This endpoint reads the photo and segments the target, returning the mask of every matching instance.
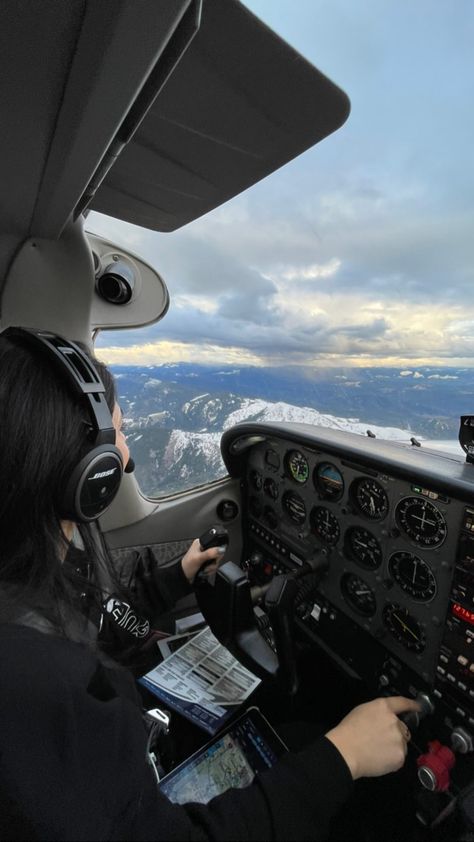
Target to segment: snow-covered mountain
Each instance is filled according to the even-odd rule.
[[[260,400],[242,399],[240,408],[230,413],[223,425],[224,430],[229,428],[242,421],[268,422],[273,421],[295,422],[328,427],[349,432],[366,435],[369,425],[356,418],[344,418],[325,413],[321,413],[313,408],[307,407],[294,406],[284,402],[271,402]],[[394,440],[407,440],[409,431],[394,427],[386,426],[370,425],[371,431],[378,437]]]
[[[366,436],[369,425],[356,418],[343,418],[320,412],[310,407],[295,406],[281,401],[271,402],[259,399],[240,398],[233,394],[216,396],[205,393],[186,401],[180,408],[182,415],[188,422],[191,418],[196,429],[169,428],[170,412],[151,413],[134,419],[127,411],[127,426],[128,438],[136,463],[137,478],[144,490],[152,496],[175,491],[211,481],[226,474],[220,453],[220,443],[221,433],[242,421],[265,422],[274,421],[295,422],[329,427]],[[395,440],[408,440],[412,433],[405,429],[373,425],[369,428],[378,437]]]
[[[220,438],[223,431],[243,420],[298,422],[329,427],[366,435],[368,428],[379,438],[407,440],[414,435],[419,439],[457,439],[459,416],[474,411],[474,368],[381,368],[325,369],[297,367],[280,368],[216,366],[180,363],[153,366],[123,366],[114,368],[121,405],[140,484],[144,491],[152,496],[170,493],[204,483],[223,475],[224,467],[220,458]]]

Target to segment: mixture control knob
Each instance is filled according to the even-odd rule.
[[[473,751],[474,746],[472,736],[466,729],[461,726],[457,726],[451,733],[451,746],[454,751],[461,754],[465,754]]]
[[[450,780],[450,771],[453,767],[455,763],[455,758],[454,754],[449,747],[442,745],[437,739],[428,743],[428,752],[417,759],[418,775],[420,782],[427,790],[439,792],[445,791],[449,788]]]

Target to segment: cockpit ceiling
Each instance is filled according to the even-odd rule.
[[[94,197],[91,208],[142,226],[161,231],[171,231],[204,214],[258,181],[337,129],[347,118],[349,103],[345,94],[256,18],[241,4],[232,0],[203,0],[201,28],[131,141],[121,154]]]
[[[337,129],[347,117],[349,105],[346,95],[235,0],[203,0],[199,32],[199,0],[118,0],[107,2],[87,0],[2,0],[0,7],[0,185],[0,268],[8,263],[5,255],[28,236],[57,238],[67,223],[86,207],[162,232],[176,229],[229,199]],[[129,127],[145,88],[147,100],[134,134]],[[170,76],[166,70],[176,62]]]

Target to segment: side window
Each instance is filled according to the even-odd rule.
[[[220,440],[224,422],[227,418],[232,397],[228,393],[215,391],[208,383],[212,373],[186,363],[155,365],[115,365],[109,361],[107,352],[101,354],[101,345],[104,349],[114,344],[114,333],[108,333],[99,336],[96,346],[96,355],[107,362],[115,378],[119,404],[123,415],[123,427],[135,466],[137,480],[143,493],[150,497],[160,497],[179,492],[219,479],[227,474],[220,452]]]

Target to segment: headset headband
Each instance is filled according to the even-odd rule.
[[[10,339],[19,339],[22,344],[41,350],[54,366],[59,374],[66,380],[75,394],[84,397],[87,403],[94,433],[94,443],[99,444],[115,444],[115,430],[112,423],[111,414],[105,398],[105,387],[98,373],[92,363],[83,351],[74,342],[47,331],[17,327],[9,327],[2,334]]]

